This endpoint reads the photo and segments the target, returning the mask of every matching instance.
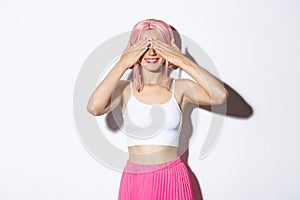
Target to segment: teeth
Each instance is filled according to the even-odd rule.
[[[158,59],[146,59],[147,62],[157,62]]]

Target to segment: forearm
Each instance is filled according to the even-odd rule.
[[[221,100],[228,97],[228,92],[223,86],[221,82],[212,75],[206,70],[189,59],[185,57],[184,59],[183,57],[181,68],[191,76],[198,84],[202,86],[207,93],[211,98],[212,99],[218,101],[220,98]]]
[[[121,66],[121,63],[118,62],[107,75],[99,84],[93,92],[89,99],[87,107],[88,111],[96,115],[105,109],[110,99],[112,94],[126,70],[126,69]]]

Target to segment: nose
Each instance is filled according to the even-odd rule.
[[[154,47],[150,47],[148,51],[148,55],[154,56],[157,55],[154,49],[152,48]]]

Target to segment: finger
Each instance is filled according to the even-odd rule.
[[[153,46],[155,47],[162,48],[166,50],[173,51],[171,50],[172,46],[170,46],[170,45],[159,40],[155,40],[154,42],[153,40]]]
[[[147,48],[143,49],[141,49],[141,50],[137,52],[137,56],[138,60],[144,55],[147,50]]]
[[[178,51],[182,51],[180,49],[175,42],[174,38],[173,40],[172,38],[171,45]]]
[[[154,42],[153,47],[158,54],[159,54],[166,59],[167,59],[176,55],[177,55],[178,51],[177,53],[177,50],[174,50],[173,47],[168,46],[166,47],[165,45],[157,43],[155,43]]]
[[[153,40],[152,45],[153,48],[155,48],[159,47],[160,48],[164,46],[159,42],[157,40]]]
[[[139,56],[137,57],[141,57],[148,49],[148,48],[146,44],[148,43],[144,43],[144,42],[140,44],[141,45],[137,47],[134,51],[135,54]]]
[[[152,43],[154,44],[152,45],[156,45],[162,47],[166,47],[167,45],[167,44],[159,40],[154,39]]]
[[[164,43],[158,40],[154,42],[154,45],[158,48],[160,48],[162,50],[167,51],[171,53],[174,52],[178,52],[176,53],[180,52],[180,50],[176,45],[174,41],[171,41],[171,45]]]
[[[142,49],[147,48],[148,45],[148,41],[146,39],[142,39],[144,40],[141,40],[136,43],[135,44],[133,47],[134,50]]]
[[[146,38],[138,40],[135,44],[137,45],[135,46],[137,46],[148,43],[148,39]]]
[[[126,53],[128,53],[136,51],[142,49],[146,49],[146,46],[147,42],[143,40],[139,40],[141,41],[138,41],[131,46],[130,48],[126,49]]]
[[[165,41],[160,40],[156,39],[154,41],[164,46],[170,46],[170,44],[165,42]]]
[[[174,51],[168,46],[166,46],[162,44],[157,43],[153,43],[153,47],[154,49],[159,51],[172,53]]]
[[[141,42],[139,45],[140,48],[143,48],[148,47],[149,43],[150,42],[146,39],[142,41]]]
[[[141,52],[146,52],[148,49],[148,43],[146,42],[147,43],[142,43],[136,50],[136,51]]]
[[[161,56],[165,59],[168,59],[169,55],[169,53],[165,50],[163,48],[157,47],[155,48],[153,47],[157,53],[157,54]]]

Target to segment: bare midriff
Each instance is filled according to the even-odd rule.
[[[129,160],[132,162],[140,164],[159,164],[171,161],[177,158],[178,156],[177,151],[177,147],[173,146],[161,145],[134,145],[136,146],[132,146],[128,147],[129,156]]]

